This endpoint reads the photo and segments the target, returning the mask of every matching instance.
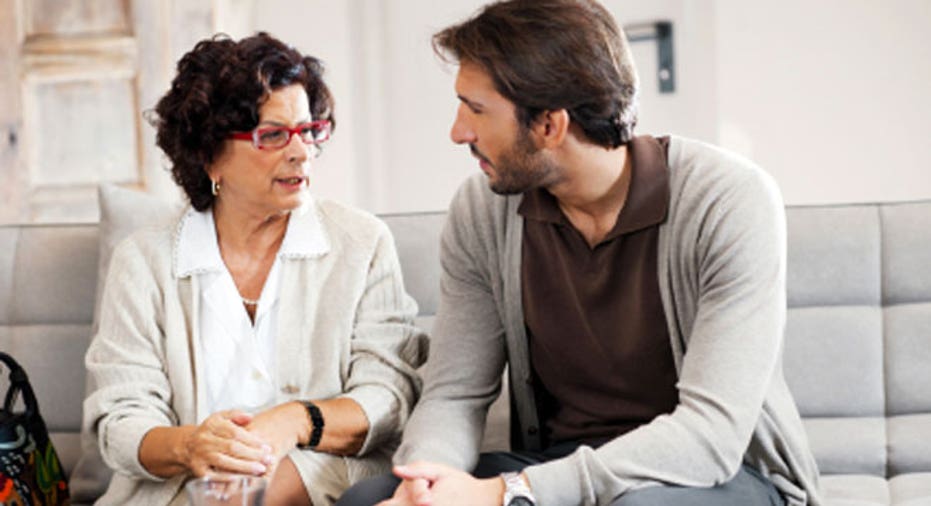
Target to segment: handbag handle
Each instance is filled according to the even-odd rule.
[[[0,362],[4,363],[10,371],[9,378],[10,382],[10,386],[6,393],[4,401],[4,410],[12,414],[13,411],[17,393],[22,393],[27,416],[35,416],[38,412],[38,403],[25,370],[8,354],[4,352],[0,352]]]

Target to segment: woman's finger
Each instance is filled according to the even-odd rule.
[[[210,425],[208,426],[211,433],[221,438],[239,441],[246,445],[265,451],[271,452],[271,446],[265,441],[255,434],[236,424],[230,418],[219,418],[211,421]]]
[[[244,426],[251,422],[253,418],[251,414],[238,410],[231,410],[223,412],[225,418],[231,421],[235,424],[240,426]]]
[[[264,474],[267,470],[267,466],[260,462],[252,460],[238,458],[222,453],[213,453],[206,459],[213,471],[221,473],[250,474],[258,476]]]

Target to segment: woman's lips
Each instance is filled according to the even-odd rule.
[[[280,184],[290,189],[298,189],[304,185],[307,180],[307,176],[291,176],[293,177],[279,178],[275,179],[276,183]]]

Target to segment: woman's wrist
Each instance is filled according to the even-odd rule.
[[[322,438],[324,427],[324,419],[320,409],[315,403],[308,401],[302,401],[301,404],[305,411],[305,416],[310,422],[310,430],[308,438],[299,440],[298,447],[304,449],[316,449]]]
[[[156,427],[148,431],[141,441],[138,457],[141,465],[151,474],[164,478],[168,478],[180,474],[192,472],[190,460],[190,437],[196,427],[190,426],[181,426],[179,427]]]
[[[191,457],[192,453],[191,448],[192,444],[191,439],[196,427],[194,426],[179,426],[175,431],[175,442],[172,446],[173,450],[173,461],[187,473],[192,473]]]
[[[296,420],[295,429],[295,446],[299,448],[307,445],[310,440],[313,428],[311,420],[303,401],[293,401],[289,403],[289,418]]]

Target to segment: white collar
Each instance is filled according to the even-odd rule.
[[[212,210],[198,211],[190,208],[179,222],[175,235],[174,262],[176,277],[181,278],[197,273],[222,271],[226,268],[220,255]],[[316,205],[312,202],[292,211],[284,237],[278,253],[279,258],[310,258],[325,255],[329,250],[329,242],[318,214]]]

